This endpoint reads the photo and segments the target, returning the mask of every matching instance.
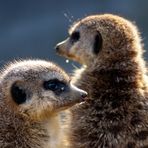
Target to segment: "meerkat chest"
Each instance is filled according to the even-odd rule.
[[[62,143],[61,131],[59,117],[57,116],[53,117],[49,120],[48,126],[47,124],[47,129],[49,136],[49,140],[47,144],[46,143],[45,148],[61,148],[63,144]]]

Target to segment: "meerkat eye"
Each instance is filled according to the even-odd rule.
[[[102,48],[103,41],[101,33],[100,33],[98,30],[94,40],[93,50],[94,54],[96,54],[97,55],[100,51]]]
[[[25,90],[21,89],[19,86],[18,87],[16,83],[14,83],[11,88],[11,94],[13,99],[15,103],[20,104],[24,103],[26,101],[27,97]]]
[[[44,81],[43,86],[45,90],[49,90],[53,91],[57,94],[64,92],[66,90],[67,86],[64,82],[62,82],[56,79],[52,79],[54,80]]]
[[[73,43],[79,40],[80,37],[80,33],[78,32],[73,32],[71,35],[70,40],[71,38],[72,43]]]

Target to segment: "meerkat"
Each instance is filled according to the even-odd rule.
[[[59,112],[68,108],[75,104],[83,101],[87,94],[86,92],[76,87],[70,83],[70,78],[61,68],[54,64],[54,63],[42,60],[23,60],[19,61],[13,62],[4,68],[1,73],[0,78],[0,147],[3,148],[57,148],[66,147],[62,141],[63,136],[60,130]]]
[[[75,72],[73,79],[73,83],[88,92],[89,100],[83,104],[77,105],[71,109],[72,117],[70,132],[71,147],[76,148],[144,148],[148,147],[148,81],[145,63],[143,56],[144,51],[140,36],[137,27],[131,22],[119,16],[108,14],[103,14],[101,15],[94,15],[84,18],[73,24],[69,31],[70,36],[64,41],[56,45],[56,49],[59,54],[68,58],[76,61],[86,66],[84,66]]]

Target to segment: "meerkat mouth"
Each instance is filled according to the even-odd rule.
[[[84,103],[86,100],[86,98],[80,98],[82,99],[78,99],[74,101],[69,101],[64,103],[63,106],[66,105],[64,106],[69,106],[69,107],[79,103]]]
[[[56,107],[58,111],[64,110],[69,108],[75,105],[80,103],[80,104],[84,103],[89,99],[87,97],[83,98],[74,100],[67,100],[62,102],[58,102],[55,106],[55,109]]]
[[[74,54],[72,54],[68,51],[66,51],[60,50],[56,52],[58,55],[63,56],[67,58],[75,59],[76,58]]]

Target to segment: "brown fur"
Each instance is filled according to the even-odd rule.
[[[74,31],[80,32],[80,38],[72,44],[70,38],[57,45],[58,52],[62,55],[86,65],[86,67],[76,71],[73,79],[73,83],[87,91],[89,95],[89,101],[85,103],[76,106],[71,110],[72,114],[72,118],[70,132],[71,148],[144,148],[148,147],[148,96],[147,98],[148,90],[148,81],[145,64],[143,57],[143,49],[137,29],[131,22],[121,17],[109,14],[104,15],[97,15],[89,16],[75,23],[70,30],[70,36]],[[94,38],[99,30],[102,36],[103,42],[102,48],[97,55],[93,53]]]
[[[66,109],[77,103],[81,101],[82,96],[85,92],[70,85],[70,80],[68,75],[60,68],[54,64],[50,62],[39,60],[28,60],[26,61],[21,61],[13,63],[8,66],[2,71],[0,79],[0,147],[3,148],[57,148],[66,147],[66,140],[62,131],[61,127],[60,116],[59,111]],[[69,89],[62,94],[56,96],[53,91],[49,90],[45,90],[43,87],[43,82],[51,80],[55,78],[65,83]],[[15,82],[21,89],[25,90],[27,96],[27,100],[19,105],[12,99],[11,88]]]

